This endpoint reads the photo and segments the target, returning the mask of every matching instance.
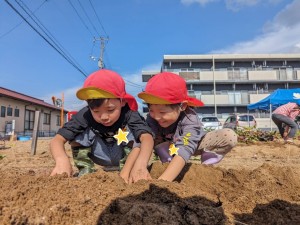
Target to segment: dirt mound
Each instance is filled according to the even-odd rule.
[[[69,178],[62,175],[53,177],[48,176],[54,164],[48,150],[49,140],[40,140],[38,144],[37,155],[30,156],[30,148],[31,142],[13,142],[9,149],[1,150],[0,155],[6,156],[0,160],[0,224],[164,224],[300,224],[300,149],[296,146],[288,146],[281,143],[274,144],[244,145],[239,145],[217,166],[200,165],[198,160],[188,164],[175,182],[168,182],[156,180],[166,167],[159,162],[155,163],[149,168],[153,181],[141,181],[131,185],[126,185],[116,172],[107,172],[101,171],[78,178]]]

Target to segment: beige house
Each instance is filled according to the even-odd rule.
[[[65,119],[67,111],[62,109],[54,105],[47,103],[42,100],[26,95],[1,87],[0,88],[0,136],[2,137],[13,134],[12,132],[18,136],[32,136],[35,121],[35,116],[38,111],[40,112],[40,115],[38,131],[38,136],[45,137],[54,136],[57,131],[61,126],[61,114]]]

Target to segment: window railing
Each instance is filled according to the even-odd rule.
[[[300,80],[297,76],[297,70],[300,70],[300,68],[296,68],[282,67],[283,68],[277,67],[258,67],[254,68],[250,67],[252,68],[221,68],[215,69],[215,72],[222,71],[227,71],[228,77],[229,78],[225,80],[249,80],[248,75],[248,71],[275,71],[277,76],[277,80],[281,80],[280,81],[284,80],[288,81],[291,80]],[[177,73],[179,74],[187,80],[190,81],[195,81],[199,80],[201,76],[201,72],[214,71],[211,69],[207,69],[191,68],[185,69],[187,68],[181,68],[179,69],[165,69],[164,71]]]

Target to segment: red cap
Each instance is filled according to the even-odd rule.
[[[193,106],[195,107],[204,105],[203,102],[195,98],[189,97],[187,92],[186,83],[184,79],[178,75],[173,73],[168,72],[164,72],[156,75],[149,80],[146,86],[145,91],[138,94],[138,97],[142,99],[147,103],[152,104],[173,104],[180,103],[187,100],[189,106]]]
[[[105,69],[101,69],[89,75],[85,81],[83,87],[77,91],[76,95],[79,99],[84,100],[92,99],[107,98],[118,98],[126,100],[131,110],[137,111],[138,107],[137,103],[134,97],[126,93],[125,87],[125,83],[122,77],[117,73],[113,71]]]

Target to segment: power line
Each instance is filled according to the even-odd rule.
[[[81,1],[77,0],[84,13],[88,19],[93,28],[98,35],[99,37],[100,35],[93,23],[90,18],[86,12],[84,8],[80,2]]]
[[[68,54],[67,56],[63,49],[64,49],[62,46],[49,31],[39,20],[30,10],[22,0],[15,0],[17,3],[24,11],[32,20],[44,33],[60,51],[68,60],[74,67],[76,62],[77,65],[76,66],[77,68],[81,67],[79,65],[73,57],[67,52]],[[20,4],[18,1],[20,1],[26,8],[26,9],[21,5]],[[30,15],[32,14],[34,17],[34,18]],[[52,39],[53,37],[54,39],[54,40]],[[71,56],[72,60],[70,58]],[[82,70],[82,68],[79,69]],[[27,9],[28,11],[25,10]],[[29,11],[30,13],[27,12]]]
[[[4,1],[21,17],[35,32],[42,38],[55,50],[64,58],[75,68],[86,77],[87,75],[79,68],[72,62],[61,52],[51,43],[36,29],[33,25],[29,23],[29,22],[15,7],[7,0]]]
[[[69,61],[74,60],[71,62],[78,65],[76,66],[82,70],[83,70],[79,64],[71,55],[58,41],[51,33],[41,22],[26,5],[22,0],[15,0],[17,3],[32,20],[44,33],[52,42],[67,58],[68,56]],[[20,4],[18,1],[20,1],[24,6],[24,7],[21,5]],[[31,16],[32,14],[33,16],[33,17]]]
[[[16,25],[8,31],[2,35],[0,37],[1,38],[5,37],[7,35],[17,28],[18,27],[24,22],[22,21]]]
[[[91,1],[92,0],[89,0],[89,2],[94,12],[94,14],[95,14],[97,19],[99,23],[102,28],[102,29],[106,35],[107,39],[108,37],[108,36],[105,30],[103,25],[102,24],[102,23],[99,18],[93,5]]]
[[[94,39],[92,47],[90,53],[90,58],[94,59],[95,58],[93,55],[92,57],[95,45],[95,39]]]
[[[123,79],[128,83],[128,84],[132,86],[139,87],[143,88],[144,86],[138,84],[130,81],[128,80]]]
[[[101,41],[100,46],[100,56],[98,62],[99,69],[100,68],[104,68],[104,63],[103,56],[104,58],[104,53],[107,53],[105,52],[104,51],[106,46],[104,45],[108,42],[109,38],[105,30],[103,25],[100,20],[93,5],[91,1],[89,0],[89,2],[98,21],[102,29],[106,35],[106,37],[100,36],[99,34],[99,39],[94,38],[94,42],[93,46],[94,48],[95,42],[95,40],[99,40]],[[93,24],[90,19],[90,18],[87,14],[79,0],[78,1],[84,12],[94,28],[96,30],[95,26]],[[95,58],[91,56],[92,59],[96,59]],[[93,50],[93,48],[91,49]],[[92,53],[91,54],[92,56]]]
[[[8,31],[2,35],[1,34],[0,39],[4,37],[10,33],[18,27],[24,22],[22,20],[21,22],[17,24]],[[42,2],[42,4],[35,10],[32,12],[35,13],[39,8],[40,10],[41,6],[48,0],[44,0],[44,2]]]
[[[123,78],[125,82],[127,82],[128,85],[139,88],[144,88],[144,86],[137,84],[133,82],[127,80]]]
[[[104,60],[103,60],[105,45],[106,43],[109,39],[107,34],[97,14],[91,1],[89,1],[92,8],[102,28],[106,35],[106,37],[100,36],[99,32],[90,18],[90,17],[83,6],[79,0],[77,0],[79,5],[87,18],[92,26],[94,30],[98,35],[100,39],[96,39],[94,36],[94,42],[91,50],[90,57],[90,58],[94,60],[97,58],[91,55],[94,48],[95,42],[95,40],[99,40],[101,41],[100,46],[100,56],[98,62],[98,67],[100,68],[104,68]],[[90,29],[88,27],[80,15],[78,11],[75,7],[70,0],[68,0],[68,1],[79,18],[84,25],[89,31],[91,33]]]
[[[108,64],[107,68],[111,68],[112,67],[110,61],[109,56],[107,51],[104,52],[104,53],[106,57],[105,56],[106,60],[107,64],[106,62],[107,66]]]
[[[88,27],[85,23],[80,15],[74,6],[71,2],[72,1],[68,0],[69,3],[77,15],[84,26],[90,33],[93,37],[94,37],[94,36]]]

